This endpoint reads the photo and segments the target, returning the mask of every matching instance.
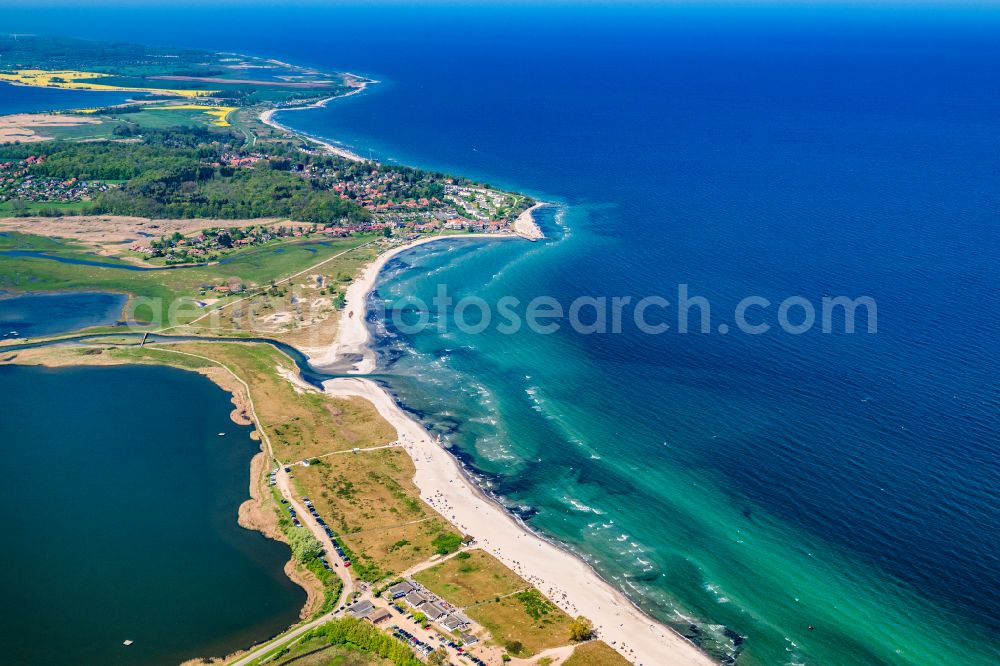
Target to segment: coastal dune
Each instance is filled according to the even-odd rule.
[[[414,461],[416,470],[414,479],[423,499],[465,533],[476,538],[477,544],[534,585],[554,603],[573,616],[584,615],[592,620],[601,638],[634,663],[653,666],[712,664],[710,659],[684,638],[641,612],[626,597],[603,580],[584,562],[524,528],[494,502],[486,498],[462,471],[456,459],[400,408],[386,391],[370,380],[358,377],[333,379],[324,383],[325,393],[338,397],[361,397],[371,402],[377,410],[397,431],[400,441]]]
[[[695,646],[668,627],[644,614],[627,597],[604,580],[584,561],[535,534],[516,521],[498,504],[484,495],[462,470],[457,460],[416,421],[403,411],[386,390],[371,380],[361,377],[344,377],[326,381],[322,386],[328,395],[339,397],[361,397],[372,403],[380,414],[396,429],[399,439],[413,460],[416,468],[414,481],[423,499],[463,532],[474,537],[480,546],[534,585],[554,603],[573,616],[584,615],[593,621],[600,637],[633,663],[649,666],[705,665],[714,663]],[[462,236],[442,236],[422,239],[387,251],[366,267],[362,276],[347,289],[345,308],[340,320],[336,342],[325,350],[312,350],[311,364],[320,367],[349,363],[351,374],[365,374],[374,371],[376,362],[366,322],[366,302],[380,271],[393,257],[417,245]]]

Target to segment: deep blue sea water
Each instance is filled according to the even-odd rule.
[[[1000,359],[992,339],[1000,313],[993,277],[1000,260],[997,226],[1000,207],[1000,18],[994,9],[895,8],[782,10],[762,8],[308,8],[288,9],[87,12],[89,36],[133,38],[138,20],[144,41],[244,51],[373,76],[383,82],[367,93],[315,111],[286,114],[281,121],[383,159],[454,171],[527,191],[559,205],[542,213],[550,242],[426,247],[391,264],[379,286],[379,298],[432,297],[439,284],[495,302],[499,297],[664,296],[675,302],[679,283],[711,302],[711,333],[647,335],[626,324],[621,334],[458,332],[409,334],[381,324],[384,379],[406,405],[434,427],[532,527],[576,550],[646,609],[721,656],[735,656],[741,664],[988,664],[1000,660],[997,484],[1000,479]],[[877,303],[878,333],[740,334],[733,325],[735,304],[753,294],[775,304],[752,317],[777,327],[776,306],[791,295],[819,305],[823,296],[871,296]],[[73,11],[53,20],[15,10],[17,29],[77,32]]]

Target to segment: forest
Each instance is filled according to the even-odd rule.
[[[264,161],[262,168],[242,169],[220,164],[223,154],[238,150],[244,139],[233,134],[198,128],[179,127],[161,130],[145,130],[136,142],[109,141],[84,143],[57,141],[40,144],[16,144],[0,146],[0,161],[42,157],[27,169],[30,176],[85,181],[118,181],[120,186],[101,193],[80,212],[159,218],[190,218],[241,219],[269,217],[286,217],[297,221],[327,223],[339,221],[364,222],[370,218],[370,212],[324,187],[320,183],[290,171],[292,161],[280,155]]]

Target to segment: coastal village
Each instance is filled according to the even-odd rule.
[[[195,236],[174,235],[132,242],[128,249],[144,259],[162,258],[167,265],[215,261],[235,249],[262,245],[274,239],[308,237],[319,234],[329,237],[342,237],[354,234],[376,232],[392,236],[439,232],[499,233],[509,231],[513,220],[529,203],[526,197],[481,186],[458,184],[451,178],[415,180],[411,173],[370,162],[358,163],[338,158],[325,158],[314,164],[288,164],[260,152],[223,152],[220,161],[207,163],[211,167],[249,170],[278,168],[287,169],[321,189],[333,191],[343,200],[353,202],[371,214],[365,221],[352,221],[346,218],[330,219],[324,223],[294,224],[248,229],[222,227],[209,229]],[[48,178],[33,173],[46,160],[43,155],[31,155],[24,159],[0,162],[0,205],[8,205],[11,215],[67,215],[65,208],[43,207],[52,204],[86,204],[94,201],[101,193],[120,187],[121,182]],[[84,206],[79,213],[89,212]]]
[[[117,184],[105,181],[49,178],[31,174],[31,168],[40,165],[44,162],[44,156],[30,156],[22,160],[0,161],[0,204],[8,203],[11,215],[29,214],[29,203],[40,204],[54,204],[83,203],[92,201],[101,193],[118,186]],[[57,214],[61,211],[53,207],[52,214]]]
[[[111,271],[98,253],[130,262],[126,291],[161,288],[198,308],[194,318],[164,329],[147,328],[135,345],[92,346],[72,360],[176,364],[180,353],[234,395],[234,420],[253,425],[267,467],[255,467],[251,523],[240,508],[240,522],[290,545],[289,575],[309,592],[301,623],[258,646],[224,660],[234,666],[295,661],[339,626],[348,626],[358,646],[361,627],[371,628],[379,638],[366,637],[404,665],[623,666],[636,650],[650,654],[642,639],[626,647],[624,623],[646,623],[630,609],[606,611],[615,621],[598,628],[581,613],[601,610],[597,602],[618,594],[595,577],[584,596],[572,556],[537,538],[531,552],[520,550],[521,540],[533,538],[465,485],[448,452],[407,416],[382,414],[379,401],[391,399],[373,384],[338,395],[305,384],[287,365],[288,354],[268,344],[248,344],[243,318],[260,317],[273,345],[290,345],[305,356],[318,352],[292,329],[324,324],[320,349],[346,344],[340,325],[365,328],[364,302],[377,273],[364,267],[432,237],[471,232],[542,239],[531,212],[538,205],[530,197],[451,176],[342,156],[261,120],[267,110],[295,104],[287,99],[257,105],[241,119],[233,106],[210,128],[134,129],[103,141],[56,141],[54,153],[71,144],[85,149],[65,151],[76,178],[50,178],[50,152],[22,143],[0,165],[0,206],[12,221],[89,218],[96,224],[118,224],[113,240],[82,226],[49,225],[49,238],[74,240],[59,250],[83,260],[59,265],[64,271]],[[86,178],[88,150],[112,154],[131,180]],[[172,217],[110,210],[110,203],[133,204],[144,197],[148,205],[179,206],[189,226]],[[444,465],[435,474],[448,484],[423,497],[419,466]],[[267,204],[283,198],[309,204],[273,214]],[[240,187],[242,214],[212,207],[221,191],[226,205],[235,202]],[[154,173],[135,167],[132,150],[141,145]],[[48,353],[43,347],[6,356],[3,364]],[[34,229],[19,226],[13,243],[34,243]],[[220,368],[233,375],[246,392],[215,373]],[[197,336],[225,336],[218,345],[199,341]],[[328,93],[327,83],[315,79],[307,85]],[[201,114],[205,104],[176,106]],[[155,167],[166,162],[174,166],[157,175]],[[344,79],[352,91],[358,84],[348,74]],[[78,350],[68,347],[55,353],[75,355]],[[286,269],[270,271],[264,264],[280,264]],[[467,528],[477,520],[491,529]],[[121,645],[135,651],[133,636]],[[306,211],[298,220],[287,211]],[[552,562],[564,564],[542,574]]]

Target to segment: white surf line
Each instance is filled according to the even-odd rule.
[[[555,604],[572,616],[585,615],[593,621],[600,637],[631,662],[648,666],[708,665],[714,662],[682,635],[646,614],[622,592],[611,585],[580,557],[539,536],[520,523],[469,479],[454,456],[432,438],[426,430],[400,407],[386,390],[367,378],[342,377],[323,382],[324,393],[337,397],[363,397],[396,429],[398,438],[413,460],[415,468],[414,482],[423,500],[458,529],[476,538],[481,547],[517,573]],[[323,352],[321,359],[308,359],[314,367],[337,363],[345,354],[362,355],[363,359],[348,374],[368,374],[376,368],[366,320],[366,304],[380,271],[392,257],[418,244],[449,236],[422,239],[383,253],[366,268],[361,278],[349,287],[335,342]]]
[[[605,581],[584,560],[529,531],[494,501],[490,500],[463,472],[456,458],[436,442],[424,428],[401,409],[388,392],[370,380],[358,377],[344,377],[323,382],[326,393],[334,397],[354,396],[366,398],[396,430],[415,466],[414,482],[423,500],[464,533],[474,537],[482,549],[496,557],[571,616],[584,615],[593,621],[599,637],[633,663],[658,666],[705,665],[714,663],[683,636],[645,614],[621,592]]]
[[[369,344],[370,338],[366,320],[366,303],[381,271],[390,260],[402,253],[424,244],[446,240],[482,240],[487,241],[520,239],[518,235],[512,233],[480,234],[461,233],[423,237],[394,246],[378,255],[376,259],[364,268],[360,277],[349,285],[345,293],[345,304],[339,318],[337,334],[334,343],[320,350],[314,349],[300,349],[309,359],[309,364],[318,369],[335,365],[347,356],[358,356],[362,359],[348,370],[348,374],[368,374],[375,370],[375,355]]]

